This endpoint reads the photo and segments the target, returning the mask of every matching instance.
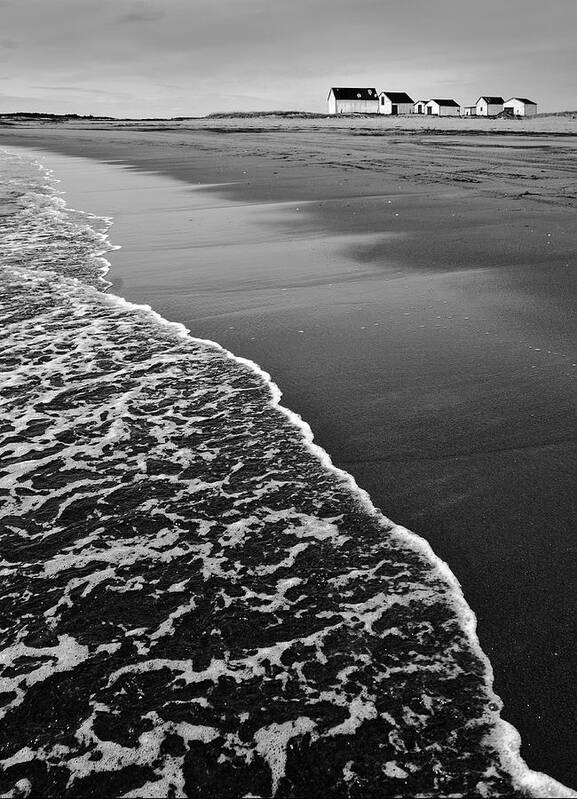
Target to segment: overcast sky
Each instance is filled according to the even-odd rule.
[[[473,104],[481,94],[528,97],[538,102],[541,110],[577,109],[577,0],[0,0],[0,112],[20,110],[103,114],[118,116],[193,116],[221,110],[299,109],[325,112],[329,86],[370,86],[379,90],[406,91],[415,98],[452,97],[462,104]]]

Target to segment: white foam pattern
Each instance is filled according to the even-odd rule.
[[[422,540],[385,519],[348,475],[334,468],[303,421],[280,406],[280,392],[263,371],[210,342],[192,338],[184,328],[103,291],[109,220],[68,210],[50,175],[18,156],[5,154],[0,161],[3,176],[0,220],[2,368],[0,496],[3,504],[2,563],[4,624],[0,633],[3,706],[0,735],[4,793],[15,796],[452,796],[575,795],[547,778],[529,771],[519,757],[517,733],[500,718],[500,702],[493,693],[491,667],[476,641],[474,618],[453,575]]]

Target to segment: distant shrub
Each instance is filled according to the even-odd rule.
[[[568,109],[567,111],[551,112],[543,112],[536,115],[539,117],[560,117],[572,119],[577,119],[577,110],[570,111]]]
[[[14,112],[8,113],[0,114],[0,118],[15,118],[19,119],[48,120],[54,121],[75,119],[82,120],[103,120],[112,121],[118,118],[114,117],[72,114],[60,114],[37,112]]]
[[[206,119],[247,118],[276,117],[289,118],[299,118],[312,119],[325,118],[329,115],[318,113],[292,110],[294,111],[274,111],[252,112],[237,111],[231,112],[214,112],[206,115]]]

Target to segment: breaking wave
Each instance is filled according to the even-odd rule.
[[[215,343],[190,337],[183,327],[105,292],[110,220],[67,208],[51,174],[15,151],[0,153],[0,246],[2,350],[1,461],[3,620],[1,635],[0,789],[12,796],[452,796],[575,795],[547,777],[529,771],[518,756],[518,733],[500,718],[501,702],[493,693],[491,668],[476,639],[474,618],[453,575],[421,539],[387,520],[347,474],[333,467],[302,419],[280,406],[280,391],[257,365],[235,357]]]

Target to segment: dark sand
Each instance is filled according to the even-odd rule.
[[[504,717],[520,730],[527,763],[577,788],[575,687],[576,645],[575,513],[577,326],[574,310],[577,293],[575,206],[577,202],[577,136],[434,135],[307,126],[285,130],[242,129],[213,123],[220,130],[169,130],[33,128],[0,132],[0,144],[15,144],[130,165],[138,174],[138,185],[122,172],[115,186],[105,174],[91,210],[116,216],[111,239],[125,248],[111,255],[113,291],[187,325],[193,335],[213,339],[266,368],[284,392],[284,403],[311,423],[317,440],[339,466],[351,472],[388,516],[427,538],[457,576],[478,619],[478,635],[495,669],[495,688],[505,702]],[[141,195],[138,212],[126,212],[134,197],[122,196],[121,185]],[[169,184],[149,172],[177,178],[183,185]],[[190,191],[184,183],[214,185]]]

